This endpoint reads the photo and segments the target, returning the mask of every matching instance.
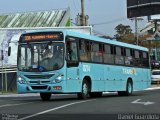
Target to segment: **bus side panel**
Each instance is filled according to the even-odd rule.
[[[136,75],[136,77],[134,77],[134,86],[133,84],[134,90],[143,90],[149,87],[150,87],[151,83],[150,73],[150,69],[147,69],[137,68]]]
[[[79,66],[79,75],[81,82],[86,78],[91,81],[91,90],[92,92],[96,92],[100,91],[103,92],[104,90],[104,85],[103,70],[103,66],[105,65],[98,64],[84,63],[80,63]],[[81,85],[82,87],[82,82]]]
[[[106,80],[105,83],[105,91],[122,91],[126,90],[126,87],[127,81],[129,78],[132,79],[133,83],[133,90],[142,90],[148,88],[150,85],[150,71],[149,69],[139,68],[130,67],[118,66],[106,65],[104,68],[104,79]]]
[[[79,69],[81,68],[77,67],[70,67],[66,69],[66,84],[67,88],[66,86],[66,92],[81,92],[81,88],[82,82],[79,76]]]
[[[104,70],[105,87],[105,91],[116,91],[125,90],[126,82],[126,76],[123,76],[123,67],[110,65],[105,65]]]
[[[98,91],[102,92],[105,91],[105,85],[104,76],[104,72],[103,68],[104,70],[104,65],[100,64],[91,64],[90,67],[91,67],[90,71],[90,75],[92,78],[92,85],[91,89],[92,87],[91,91],[94,92],[100,92]]]

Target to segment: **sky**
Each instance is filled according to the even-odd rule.
[[[134,33],[134,21],[127,19],[127,15],[126,0],[85,0],[85,14],[89,16],[89,25],[93,25],[93,29],[96,31],[101,33],[105,35],[114,36],[116,33],[114,29],[118,24],[130,25]],[[59,9],[64,9],[69,7],[71,11],[71,18],[73,23],[75,23],[76,14],[81,13],[81,0],[1,0],[0,5],[0,14],[9,13],[25,12],[36,11],[41,11]],[[139,29],[142,29],[146,23],[146,20],[142,20],[144,21],[138,22]]]

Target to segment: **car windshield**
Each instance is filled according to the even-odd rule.
[[[64,44],[62,43],[57,43],[49,42],[47,43],[31,43],[23,44],[19,45],[18,56],[18,69],[21,71],[31,72],[34,71],[36,72],[51,71],[60,69],[63,66],[64,62]]]
[[[154,71],[153,70],[152,75],[160,75],[160,71]]]

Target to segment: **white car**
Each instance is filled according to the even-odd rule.
[[[160,83],[160,70],[152,70],[151,82],[154,83],[159,81]]]

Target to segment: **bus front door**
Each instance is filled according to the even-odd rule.
[[[79,92],[81,88],[79,78],[79,72],[78,65],[79,67],[78,54],[78,50],[77,43],[76,41],[72,41],[69,39],[68,38],[66,46],[67,60],[67,91],[70,92]]]

